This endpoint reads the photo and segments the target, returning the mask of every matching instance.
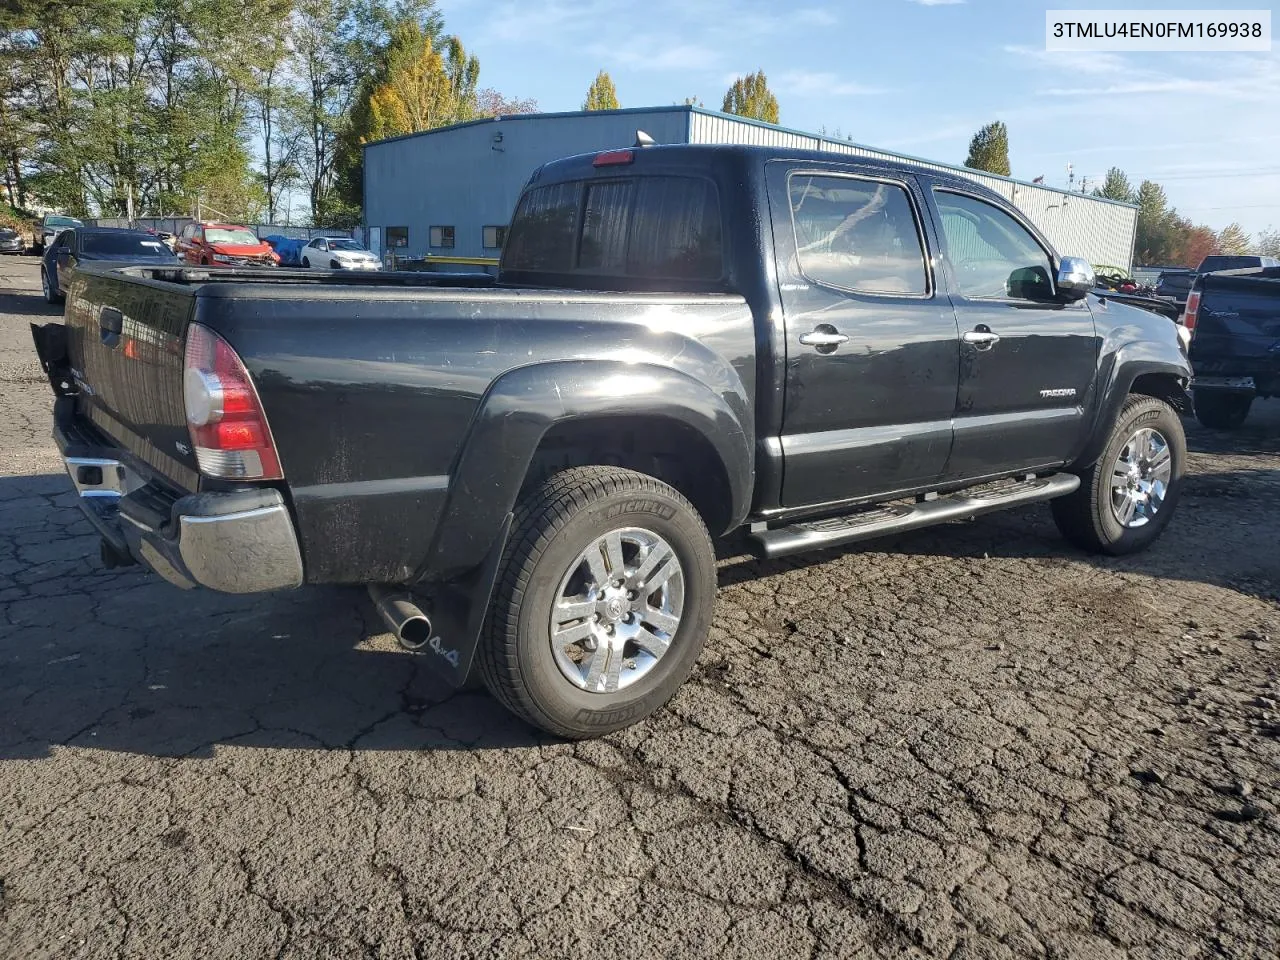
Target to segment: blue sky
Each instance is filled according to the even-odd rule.
[[[1079,178],[1100,179],[1112,164],[1123,168],[1135,184],[1146,177],[1161,182],[1179,212],[1217,229],[1238,220],[1251,234],[1280,222],[1280,53],[1045,53],[1044,12],[1047,8],[1105,8],[1087,0],[1040,3],[1012,0],[793,0],[794,4],[735,0],[439,0],[448,32],[457,34],[481,62],[481,85],[536,100],[543,111],[577,110],[597,69],[610,71],[624,107],[666,105],[694,95],[716,110],[733,76],[763,68],[779,100],[782,125],[812,131],[824,126],[862,143],[952,163],[962,163],[973,131],[995,118],[1009,125],[1013,176],[1065,187],[1069,161]],[[1110,9],[1266,8],[1256,1],[1221,4],[1113,0]]]

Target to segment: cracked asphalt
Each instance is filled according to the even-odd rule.
[[[1280,404],[1262,404],[1242,432],[1214,436],[1190,424],[1191,473],[1175,524],[1148,554],[1114,561],[1086,557],[1061,542],[1043,506],[783,563],[723,559],[717,624],[696,674],[668,708],[638,727],[593,743],[556,743],[515,722],[482,692],[452,693],[382,631],[361,590],[312,588],[257,599],[178,591],[139,569],[104,571],[48,435],[51,396],[36,367],[26,323],[58,315],[39,301],[35,259],[0,259],[0,955],[6,958],[629,957],[1273,958],[1280,955],[1280,552]]]

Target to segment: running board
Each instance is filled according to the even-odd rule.
[[[922,499],[913,504],[891,504],[837,517],[801,522],[782,527],[754,532],[749,535],[756,555],[767,559],[873,539],[1024,504],[1048,500],[1074,492],[1080,485],[1080,478],[1074,474],[1060,473],[1047,477],[1000,481],[962,490],[949,495]]]

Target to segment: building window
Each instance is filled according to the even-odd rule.
[[[501,249],[505,244],[508,226],[483,226],[483,247],[487,249]]]
[[[392,226],[386,228],[385,233],[386,244],[388,248],[408,247],[408,226]]]
[[[433,248],[443,248],[450,249],[455,247],[455,230],[454,226],[432,226],[429,228],[430,238],[430,246]]]

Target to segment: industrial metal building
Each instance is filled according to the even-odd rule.
[[[871,148],[690,106],[672,106],[608,111],[533,114],[475,121],[371,143],[364,146],[364,225],[369,246],[381,255],[388,248],[400,256],[497,257],[519,192],[533,171],[545,162],[562,157],[632,144],[639,129],[661,144],[751,144],[826,151],[912,163],[965,176],[984,185],[1010,200],[1045,234],[1061,254],[1082,256],[1099,265],[1131,267],[1137,214],[1135,206]]]

